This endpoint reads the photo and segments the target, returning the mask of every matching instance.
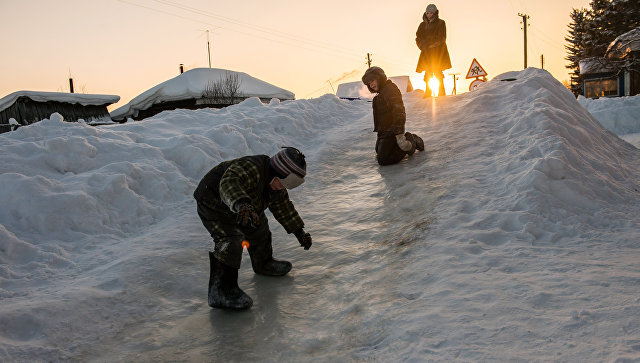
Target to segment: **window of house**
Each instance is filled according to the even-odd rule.
[[[613,77],[614,78],[601,78],[595,79],[585,80],[584,87],[585,97],[590,98],[605,97],[614,96],[618,96],[618,82],[617,78]]]

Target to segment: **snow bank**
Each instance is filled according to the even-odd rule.
[[[607,129],[619,135],[635,133],[640,133],[640,95],[628,97],[620,97],[589,99],[579,95],[578,102],[586,109]]]
[[[504,215],[502,223],[525,233],[524,237],[533,243],[541,241],[551,242],[574,237],[585,238],[584,231],[611,226],[629,226],[636,223],[620,216],[638,208],[629,202],[637,198],[638,182],[632,155],[637,154],[636,149],[605,129],[583,108],[576,101],[574,96],[548,73],[537,69],[528,69],[524,71],[503,74],[490,81],[476,94],[465,94],[461,96],[465,101],[464,131],[458,131],[470,139],[465,142],[479,153],[464,151],[464,164],[478,176],[473,179],[487,184],[491,196],[499,195],[500,205],[508,211],[512,211],[511,216]],[[488,234],[479,241],[490,244],[497,237],[493,234]],[[463,181],[465,191],[474,190],[468,181]],[[469,194],[465,200],[478,199]],[[516,81],[505,81],[514,77]]]
[[[344,102],[332,96],[325,96],[316,100],[263,104],[255,97],[225,109],[179,110],[164,113],[144,121],[105,127],[92,127],[81,124],[63,122],[60,116],[1,135],[3,162],[0,168],[0,183],[3,187],[0,197],[0,224],[8,235],[30,236],[28,242],[12,236],[11,248],[2,243],[3,250],[11,250],[14,255],[6,261],[3,277],[31,269],[30,262],[46,264],[44,250],[63,260],[67,258],[66,250],[78,248],[74,244],[93,235],[120,238],[142,231],[172,216],[171,205],[191,202],[191,194],[200,178],[218,162],[247,154],[273,153],[286,144],[304,149],[306,143],[346,120],[342,117],[350,112]]]

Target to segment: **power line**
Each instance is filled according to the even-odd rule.
[[[191,21],[195,21],[207,25],[214,26],[211,24],[207,23],[197,20],[192,19],[194,18],[190,18],[182,16],[172,13],[157,9],[147,6],[139,4],[124,0],[117,0],[117,1],[131,5],[147,9],[148,10],[154,11],[168,15]]]
[[[352,55],[345,54],[342,50],[330,49],[327,47],[323,47],[326,49],[321,49],[313,48],[298,44],[290,43],[292,41],[307,44],[299,40],[289,37],[291,41],[287,42],[287,41],[276,39],[262,35],[262,33],[274,33],[269,31],[262,31],[258,33],[250,33],[227,27],[217,25],[216,27],[231,31],[255,38],[259,38],[289,46],[314,52],[319,53],[323,53],[330,56],[339,57],[346,59],[358,59],[361,57],[354,54],[352,49]],[[118,1],[150,10],[179,18],[211,26],[215,26],[213,24],[189,17],[184,16],[171,12],[166,11],[125,0],[116,0]],[[236,25],[242,25],[246,27],[257,28],[261,28],[238,21]],[[196,10],[191,10],[189,11],[202,13],[202,11]],[[200,14],[205,16],[216,17],[212,15]],[[173,5],[171,6],[182,7],[179,5]],[[153,0],[160,2],[163,0]],[[284,38],[286,36],[280,36]]]
[[[559,49],[564,51],[564,45],[559,43],[551,37],[540,30],[540,28],[531,24],[530,25],[535,31],[532,35],[533,37],[537,36],[541,39],[540,40],[545,42]],[[542,37],[538,36],[542,35]]]
[[[228,17],[207,11],[177,3],[173,1],[165,0],[152,0],[158,3],[170,6],[183,10],[208,17],[214,18],[226,22],[244,27],[249,28],[278,37],[281,37],[291,41],[303,43],[303,44],[314,43],[319,47],[332,51],[348,52],[354,55],[361,54],[351,48],[342,47],[320,41],[313,39],[301,37],[273,29],[257,25]]]

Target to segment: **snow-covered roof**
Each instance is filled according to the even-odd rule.
[[[336,94],[339,98],[350,99],[372,99],[375,95],[371,93],[363,82],[359,81],[353,82],[343,83],[339,85]],[[397,76],[388,78],[398,86],[402,94],[413,91],[413,89],[409,76]]]
[[[614,63],[606,58],[602,57],[591,57],[579,61],[579,67],[581,75],[602,73],[607,73],[615,71],[619,69]]]
[[[177,101],[196,98],[201,98],[204,91],[211,82],[217,82],[224,79],[229,75],[237,75],[239,83],[239,96],[243,97],[276,98],[283,100],[291,100],[295,99],[294,93],[251,76],[246,73],[214,68],[196,68],[185,72],[150,89],[137,96],[127,104],[111,112],[111,117],[117,119],[137,116],[139,111],[147,109],[153,105],[164,102]]]
[[[632,30],[619,36],[609,45],[607,50],[605,54],[607,58],[614,59],[624,59],[629,56],[630,53],[640,51],[640,28],[636,28]]]
[[[80,104],[85,106],[90,105],[107,105],[115,103],[119,101],[120,97],[115,95],[87,94],[52,92],[25,91],[17,91],[6,96],[0,99],[0,112],[11,106],[19,97],[27,97],[38,102],[46,102],[51,101],[75,104]]]

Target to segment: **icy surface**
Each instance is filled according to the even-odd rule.
[[[548,72],[530,68],[497,77],[475,92],[426,100],[419,91],[404,95],[408,130],[424,137],[426,149],[395,166],[379,167],[374,160],[371,104],[364,101],[344,101],[330,95],[310,100],[263,103],[254,98],[221,110],[169,111],[139,122],[97,127],[51,119],[0,135],[0,301],[0,361],[259,361],[270,362],[295,361],[640,361],[640,150],[603,128]],[[290,194],[315,242],[307,252],[272,219],[275,256],[294,262],[290,275],[276,279],[254,275],[245,254],[238,284],[255,300],[252,309],[240,313],[209,309],[206,299],[210,238],[197,216],[191,193],[202,176],[218,162],[247,154],[274,153],[282,145],[296,146],[308,155],[308,181]]]

